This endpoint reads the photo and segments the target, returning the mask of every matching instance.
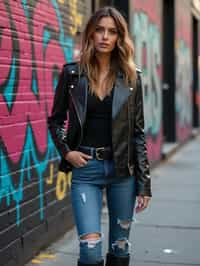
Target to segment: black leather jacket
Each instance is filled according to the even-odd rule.
[[[140,74],[141,71],[137,70],[138,75],[136,88],[128,87],[124,82],[122,73],[119,72],[116,79],[114,90],[112,108],[112,142],[116,176],[126,177],[130,175],[135,175],[137,182],[137,195],[142,195],[151,196],[151,183],[144,132],[143,100],[142,93],[142,86]],[[52,112],[51,116],[48,119],[49,128],[56,146],[61,155],[62,159],[60,165],[60,170],[66,172],[70,171],[71,167],[70,163],[64,159],[65,154],[71,150],[75,150],[79,147],[83,131],[83,125],[85,120],[87,103],[87,93],[88,81],[87,76],[83,73],[79,76],[79,68],[77,63],[70,63],[65,65],[64,64],[56,90]],[[66,133],[63,127],[67,118],[69,122],[67,131]]]

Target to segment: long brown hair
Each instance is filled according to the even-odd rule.
[[[134,48],[133,43],[129,35],[127,24],[124,18],[121,14],[116,8],[107,6],[99,9],[91,16],[83,32],[82,37],[82,44],[80,60],[80,66],[82,70],[86,72],[89,80],[90,85],[90,89],[95,93],[95,88],[98,83],[98,79],[99,67],[97,59],[95,56],[94,45],[93,46],[92,36],[100,19],[104,17],[109,17],[113,18],[117,28],[118,32],[118,39],[115,47],[111,53],[110,71],[107,76],[106,83],[109,89],[113,86],[118,71],[121,71],[124,77],[126,84],[133,86],[135,85],[136,77],[136,69],[133,57],[134,57]]]

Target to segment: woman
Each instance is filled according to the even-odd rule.
[[[106,266],[128,266],[130,258],[129,249],[130,244],[128,240],[134,209],[139,212],[146,208],[151,196],[150,178],[144,134],[144,125],[142,91],[140,71],[136,70],[133,60],[133,45],[129,36],[126,23],[122,15],[114,7],[105,7],[98,10],[89,20],[83,33],[80,63],[73,63],[64,65],[56,91],[52,113],[49,119],[49,128],[62,159],[59,170],[66,171],[72,170],[71,200],[80,242],[80,257],[78,261],[78,266],[92,265],[99,266],[104,264],[102,256],[102,236],[100,222],[103,189],[106,188],[107,201],[109,213],[109,249],[106,257]],[[68,128],[65,134],[64,124],[68,117]],[[138,203],[135,209],[136,198]]]

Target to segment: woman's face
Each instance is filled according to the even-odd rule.
[[[111,53],[112,51],[115,47],[118,37],[118,33],[117,28],[114,21],[112,17],[102,17],[97,24],[95,31],[93,34],[93,38],[94,46],[95,50],[99,53]]]

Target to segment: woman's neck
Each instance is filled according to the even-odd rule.
[[[109,70],[110,66],[110,54],[98,54],[97,52],[96,57],[97,59],[99,64],[100,70],[100,72],[107,72]]]

